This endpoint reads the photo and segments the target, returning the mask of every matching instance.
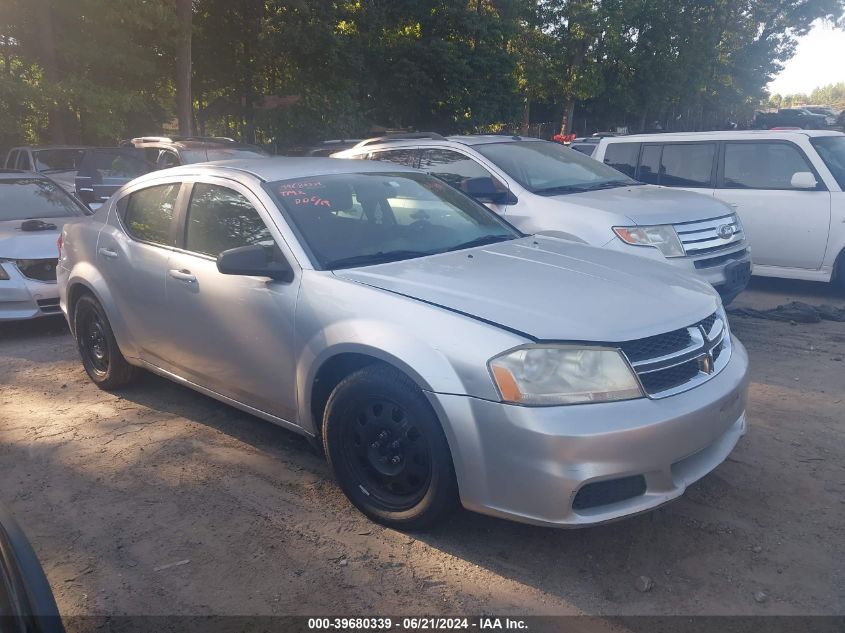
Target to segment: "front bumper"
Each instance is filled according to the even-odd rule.
[[[57,314],[61,314],[57,282],[46,282],[29,279],[22,274],[15,265],[10,262],[6,261],[0,264],[11,279],[0,281],[0,321],[22,320]]]
[[[661,261],[682,269],[703,279],[712,285],[722,296],[725,303],[737,296],[746,286],[750,279],[746,278],[738,283],[732,278],[731,268],[743,264],[751,266],[751,255],[747,242],[738,242],[732,248],[703,255],[666,258],[656,248],[628,245],[620,239],[616,238],[603,247],[647,257],[656,261]]]
[[[746,430],[745,412],[748,383],[748,356],[743,346],[734,338],[731,359],[720,373],[693,390],[659,400],[645,398],[622,402],[544,408],[515,406],[465,396],[431,393],[427,394],[443,424],[450,445],[463,506],[471,510],[533,524],[567,527],[577,527],[609,521],[650,510],[682,495],[687,486],[721,465]],[[624,479],[644,479],[644,492],[631,497],[589,507],[573,507],[577,493],[589,484]]]

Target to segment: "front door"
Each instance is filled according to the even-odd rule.
[[[814,172],[802,151],[792,143],[755,141],[751,142],[727,142],[724,148],[724,165],[715,196],[735,208],[743,224],[751,250],[754,265],[816,270],[821,267],[827,245],[831,216],[831,193],[825,190],[796,189],[791,184],[793,174],[800,172]]]
[[[299,276],[292,282],[273,281],[268,278],[220,274],[216,266],[216,257],[223,251],[240,246],[260,244],[272,252],[279,252],[277,242],[258,210],[262,205],[241,185],[195,183],[186,212],[183,248],[173,252],[167,265],[166,290],[174,337],[178,342],[171,361],[181,375],[208,389],[290,422],[296,422],[294,318]]]

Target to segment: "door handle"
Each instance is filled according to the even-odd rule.
[[[180,270],[172,269],[167,272],[172,278],[188,283],[194,283],[197,281],[195,276],[189,271],[184,269]]]
[[[118,253],[115,251],[104,247],[98,248],[98,253],[102,256],[111,259],[115,259],[118,257]]]

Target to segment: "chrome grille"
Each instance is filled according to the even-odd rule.
[[[658,335],[623,343],[619,346],[636,373],[646,394],[653,398],[663,398],[692,388],[716,375],[727,363],[730,357],[730,337],[722,314],[714,313],[706,318],[688,327]]]
[[[35,280],[45,282],[55,282],[57,278],[56,276],[57,258],[50,259],[38,259],[16,260],[16,266],[25,277]]]
[[[744,242],[744,233],[735,213],[720,217],[696,222],[679,223],[673,225],[687,255],[694,256],[711,253],[738,246]]]

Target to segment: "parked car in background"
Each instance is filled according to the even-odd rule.
[[[50,179],[36,173],[4,170],[0,174],[0,321],[26,319],[60,313],[56,276],[56,267],[58,254],[57,241],[65,224],[83,219],[85,215],[84,207]]]
[[[122,146],[139,148],[144,150],[146,160],[155,164],[160,168],[167,168],[182,165],[226,160],[255,158],[269,156],[264,150],[257,146],[239,143],[230,138],[218,137],[163,137],[149,136],[136,138],[123,142]]]
[[[87,150],[80,164],[75,180],[76,197],[94,210],[123,185],[137,177],[158,169],[157,165],[146,160],[146,153],[144,149],[125,147],[120,148],[100,148]]]
[[[595,137],[580,137],[582,138],[577,138],[569,144],[569,147],[574,150],[584,154],[588,156],[592,156],[598,143],[601,138]]]
[[[669,187],[677,187],[712,196],[728,204],[737,211],[748,238],[754,265],[754,274],[825,282],[833,280],[845,287],[845,135],[835,131],[798,131],[731,131],[628,136],[602,140],[595,154],[596,159],[641,181]]]
[[[6,508],[0,503],[0,623],[4,632],[25,633],[65,633],[52,590],[37,557],[24,533]]]
[[[828,127],[834,126],[836,125],[839,112],[828,106],[807,105],[802,108],[814,114],[825,116],[825,122]]]
[[[550,230],[560,236],[613,250],[631,253],[670,264],[699,276],[717,288],[727,305],[746,285],[750,277],[750,260],[743,231],[732,209],[710,197],[684,194],[641,184],[630,177],[560,144],[530,138],[486,135],[444,137],[434,134],[418,134],[415,138],[388,136],[365,141],[354,148],[334,155],[340,158],[365,158],[392,162],[422,169],[483,202],[523,232],[531,234]]]
[[[58,183],[66,191],[73,194],[75,190],[74,179],[84,153],[89,148],[85,146],[28,146],[14,148],[8,153],[5,164],[5,168],[39,173],[49,177]]]
[[[755,118],[755,125],[760,128],[764,129],[768,129],[776,127],[796,127],[802,129],[823,129],[828,126],[825,114],[815,114],[803,108],[783,108],[774,113],[770,113],[758,112]]]
[[[320,442],[339,485],[352,502],[372,519],[403,530],[432,524],[459,499],[469,509],[527,522],[555,526],[583,526],[649,510],[677,497],[726,458],[745,431],[748,355],[731,333],[717,293],[703,281],[665,264],[551,237],[523,235],[480,204],[430,175],[392,164],[309,158],[278,158],[179,168],[142,176],[120,190],[88,222],[66,226],[59,267],[61,302],[89,377],[104,390],[126,385],[141,366]]]

